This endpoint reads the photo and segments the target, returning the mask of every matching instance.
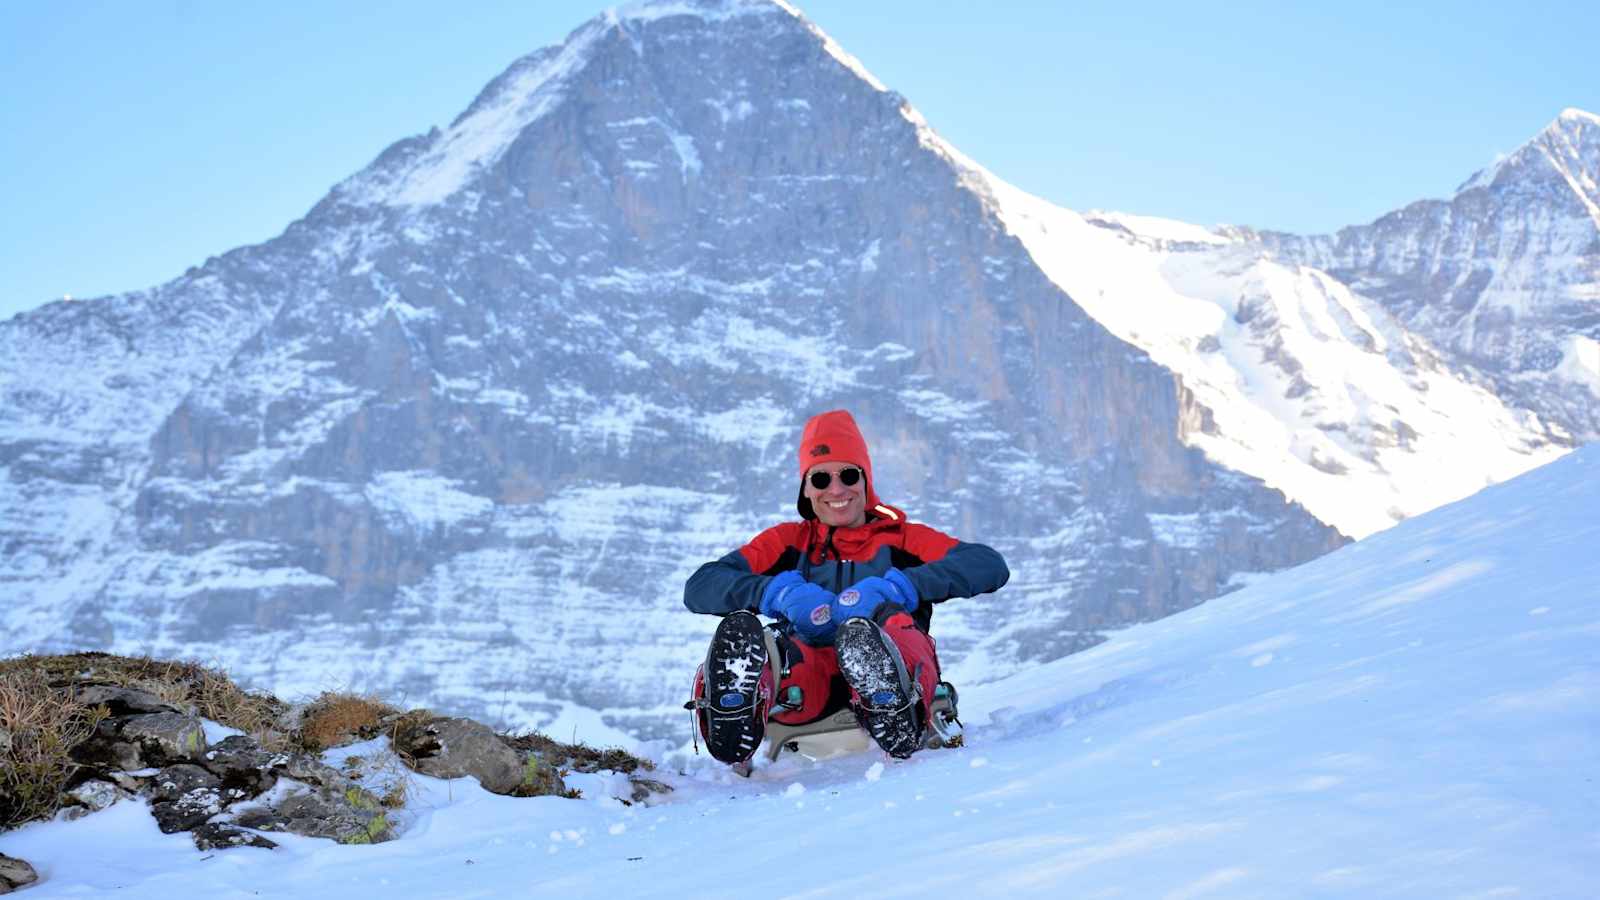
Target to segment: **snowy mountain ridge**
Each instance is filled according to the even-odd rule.
[[[1535,415],[1509,407],[1469,373],[1453,370],[1436,348],[1401,325],[1381,306],[1324,272],[1272,261],[1257,245],[1195,226],[1122,214],[1074,214],[990,177],[1004,220],[1047,274],[1100,323],[1180,375],[1199,409],[1184,438],[1217,462],[1261,478],[1345,533],[1360,538],[1554,459],[1566,450]]]
[[[1227,233],[1257,243],[1277,261],[1319,268],[1384,306],[1401,324],[1439,349],[1451,367],[1487,384],[1505,403],[1536,413],[1562,444],[1600,440],[1600,187],[1600,115],[1568,108],[1524,146],[1467,180],[1451,199],[1418,201],[1366,225],[1345,228],[1333,235],[1300,236],[1233,228]]]
[[[746,779],[668,742],[648,745],[675,791],[656,805],[623,805],[602,775],[582,780],[587,800],[507,798],[487,793],[468,778],[448,782],[416,775],[398,840],[373,848],[273,833],[279,849],[197,853],[187,834],[161,835],[140,799],[73,821],[38,823],[0,835],[0,852],[33,862],[43,879],[28,891],[40,898],[101,894],[164,899],[177,892],[334,898],[364,884],[398,897],[528,894],[574,896],[744,896],[757,884],[807,896],[926,896],[931,888],[988,895],[1058,897],[1094,888],[1094,895],[1180,898],[1529,896],[1562,900],[1593,896],[1599,791],[1590,775],[1600,745],[1593,725],[1600,675],[1592,649],[1600,622],[1591,587],[1599,582],[1600,445],[1589,448],[1190,611],[1120,632],[1099,647],[961,692],[967,745],[892,762],[875,751],[816,761],[789,754]],[[686,860],[703,858],[707,847],[739,848],[717,856],[716,878]],[[895,853],[863,846],[862,834],[895,836]],[[797,871],[795,859],[826,861]]]

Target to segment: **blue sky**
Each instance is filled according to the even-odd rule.
[[[890,87],[904,94],[949,141],[1006,180],[1066,207],[1113,209],[1207,224],[1229,222],[1308,233],[1363,223],[1415,199],[1445,196],[1475,171],[1534,136],[1568,106],[1600,112],[1600,64],[1592,44],[1600,29],[1600,4],[1342,3],[1072,3],[815,0],[799,6]],[[0,7],[0,199],[0,318],[69,293],[80,298],[153,286],[228,248],[269,239],[393,141],[450,122],[486,82],[522,54],[559,40],[606,4],[563,0],[233,4],[173,0],[56,2],[17,0]]]

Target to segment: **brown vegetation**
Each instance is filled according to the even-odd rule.
[[[0,677],[12,673],[33,673],[55,688],[64,689],[74,685],[103,684],[146,691],[180,708],[191,708],[201,716],[257,737],[264,746],[282,747],[285,739],[278,722],[289,705],[267,694],[245,691],[219,670],[193,662],[156,660],[146,657],[129,657],[97,652],[49,656],[29,655],[0,660]]]
[[[400,711],[372,697],[340,693],[324,693],[309,705],[301,716],[300,725],[295,735],[298,743],[307,750],[314,752],[359,740],[369,740],[381,734],[381,720]]]
[[[631,775],[641,768],[649,771],[654,769],[653,763],[617,748],[597,749],[581,743],[563,743],[536,732],[517,736],[503,735],[501,739],[514,749],[535,755],[550,765],[565,770],[591,773],[607,770]]]
[[[106,714],[104,707],[90,708],[74,699],[68,691],[52,686],[41,672],[20,669],[0,670],[0,831],[53,813],[59,805],[61,794],[79,768],[70,755],[73,749],[89,737]]]

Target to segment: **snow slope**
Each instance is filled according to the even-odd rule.
[[[43,823],[0,836],[0,852],[32,860],[47,879],[26,896],[249,896],[344,897],[372,890],[385,897],[668,896],[922,897],[955,889],[982,896],[1167,897],[1594,897],[1600,887],[1600,717],[1599,604],[1600,446],[1590,448],[1188,612],[1122,632],[1100,647],[965,692],[969,746],[888,763],[875,751],[817,763],[789,756],[741,781],[703,757],[672,753],[663,768],[679,790],[662,805],[629,808],[610,798],[602,777],[584,783],[592,801],[514,800],[488,795],[469,783],[422,781],[417,819],[400,840],[375,847],[344,847],[317,840],[288,840],[280,850],[197,854],[185,836],[161,836],[142,807],[128,803],[74,823]]]
[[[1554,459],[1566,452],[1535,415],[1511,406],[1466,372],[1451,368],[1434,347],[1399,323],[1383,306],[1320,269],[1274,261],[1258,244],[1186,223],[1117,213],[1079,213],[1055,206],[980,170],[1008,228],[1021,240],[1045,273],[1100,323],[1177,374],[1208,417],[1189,429],[1184,439],[1221,464],[1262,479],[1346,534],[1359,538]]]

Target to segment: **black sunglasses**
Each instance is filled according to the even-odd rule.
[[[846,467],[837,473],[840,482],[847,487],[856,485],[861,479],[864,472],[859,468],[852,467]],[[825,490],[831,485],[832,475],[825,471],[815,471],[809,477],[809,482],[814,489],[819,491]]]

